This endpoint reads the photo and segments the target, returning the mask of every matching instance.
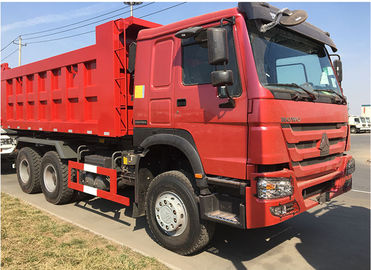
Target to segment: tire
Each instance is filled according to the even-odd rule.
[[[74,196],[75,191],[68,188],[68,166],[62,162],[57,152],[53,151],[48,151],[43,157],[41,163],[41,188],[47,201],[54,204],[64,204],[70,202]]]
[[[356,133],[356,128],[355,127],[351,127],[350,129],[350,133],[354,133],[352,134]]]
[[[37,193],[41,192],[40,181],[41,177],[40,176],[41,161],[41,157],[36,151],[29,147],[25,147],[20,150],[17,156],[16,163],[16,169],[18,182],[23,192],[30,194]]]
[[[188,255],[196,252],[206,246],[213,236],[215,224],[205,221],[201,221],[198,208],[197,198],[189,178],[180,171],[170,171],[161,174],[154,178],[150,184],[146,196],[146,216],[149,227],[155,240],[162,246],[166,248],[182,255]],[[174,205],[170,202],[175,202]]]

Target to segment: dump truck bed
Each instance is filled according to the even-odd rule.
[[[133,110],[133,87],[131,83],[131,75],[127,72],[128,56],[128,49],[131,42],[135,41],[138,33],[142,29],[156,27],[160,25],[132,17],[111,21],[96,27],[96,44],[60,55],[15,68],[10,69],[7,64],[1,64],[1,94],[2,99],[1,120],[3,128],[12,129],[85,134],[114,137],[119,137],[132,134],[133,130],[132,120]]]

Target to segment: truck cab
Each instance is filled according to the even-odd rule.
[[[334,69],[326,45],[336,52],[336,46],[327,33],[305,22],[295,25],[276,23],[272,29],[261,31],[268,24],[273,22],[280,10],[264,3],[240,3],[237,8],[216,12],[165,26],[141,31],[138,36],[134,86],[142,90],[134,102],[134,142],[140,146],[154,134],[159,138],[161,134],[170,132],[189,141],[198,153],[203,169],[200,173],[209,185],[211,194],[202,198],[205,203],[203,217],[239,225],[245,228],[253,228],[272,225],[287,219],[348,190],[351,185],[351,176],[343,173],[348,165],[353,166],[352,157],[343,153],[349,149],[349,131],[347,115],[347,103],[340,86],[341,68]],[[219,186],[226,182],[237,187],[242,180],[246,185],[243,195],[244,199],[231,208],[232,214],[210,206],[230,200]],[[211,32],[222,32],[214,29],[224,29],[226,43]],[[220,54],[210,48],[217,39]]]

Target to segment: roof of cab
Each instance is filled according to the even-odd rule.
[[[218,21],[223,18],[228,17],[235,16],[239,14],[237,8],[232,8],[230,9],[222,10],[187,19],[159,27],[148,29],[143,30],[139,32],[137,41],[149,39],[167,34],[176,32],[183,29],[193,26],[198,25],[202,25],[210,22],[211,21]]]

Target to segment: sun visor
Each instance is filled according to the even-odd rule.
[[[272,22],[275,15],[279,10],[278,8],[274,7],[267,3],[261,2],[241,2],[237,5],[240,12],[245,14],[245,15],[248,20],[252,19],[260,19],[267,22]],[[329,37],[329,33],[325,32],[318,28],[307,22],[302,23],[297,25],[292,26],[288,26],[282,25],[286,28],[306,36],[321,43],[326,44],[332,48],[333,52],[336,52],[337,50],[336,46],[332,39]]]

